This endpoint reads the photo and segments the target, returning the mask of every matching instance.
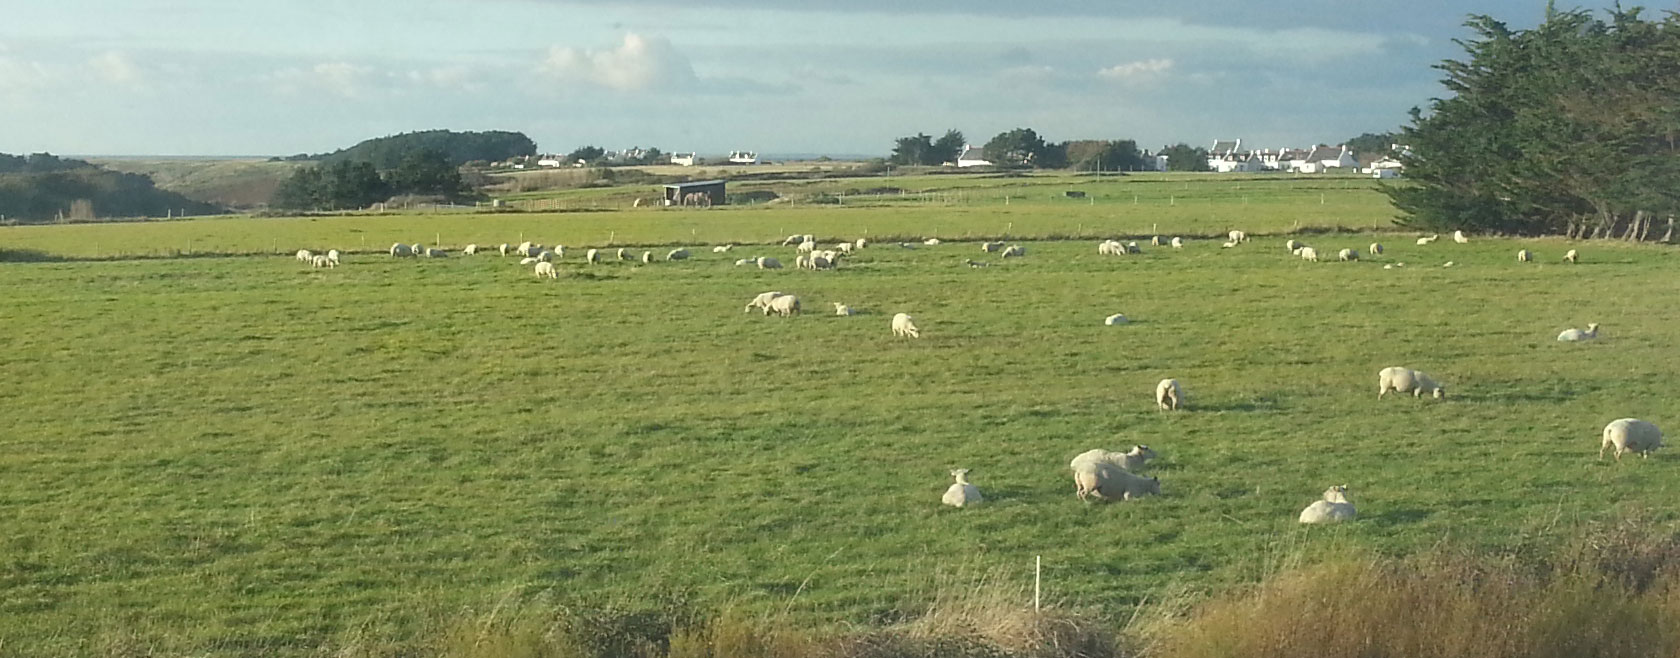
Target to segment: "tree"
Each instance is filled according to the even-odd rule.
[[[399,194],[438,195],[454,199],[465,195],[468,190],[457,167],[451,165],[446,154],[436,149],[425,149],[409,153],[398,167],[385,177],[391,191]]]
[[[1018,128],[995,135],[983,148],[986,159],[1000,166],[1030,166],[1049,146],[1030,128]]]
[[[933,142],[928,159],[930,164],[937,165],[949,162],[954,163],[967,145],[966,140],[962,132],[951,128],[942,136]]]
[[[929,135],[919,133],[913,136],[903,137],[896,139],[892,155],[887,159],[890,163],[898,165],[923,165],[928,164],[933,155],[934,145],[932,139]]]
[[[341,161],[370,161],[378,170],[390,170],[399,166],[403,158],[413,151],[432,149],[445,152],[451,165],[458,166],[472,160],[495,162],[536,154],[536,144],[522,133],[505,131],[459,132],[444,130],[430,130],[395,135],[365,140],[349,148],[314,156],[299,154],[285,159],[290,160],[319,160],[323,165]]]
[[[390,197],[389,187],[371,162],[359,162],[339,161],[326,166],[321,182],[319,197],[328,209],[346,209],[363,208]]]
[[[319,209],[325,206],[325,202],[321,195],[322,189],[322,172],[319,167],[305,166],[295,170],[281,182],[270,199],[270,206],[281,209],[300,210],[308,210]]]
[[[1081,140],[1065,143],[1066,158],[1077,171],[1132,171],[1143,168],[1143,160],[1134,140],[1117,140],[1113,141],[1093,140]]]
[[[1201,172],[1209,170],[1207,150],[1197,147],[1192,147],[1184,143],[1181,143],[1166,147],[1159,153],[1168,157],[1167,163],[1168,171],[1181,172]]]
[[[1386,132],[1384,133],[1365,133],[1342,142],[1349,150],[1360,156],[1371,156],[1380,157],[1389,154],[1392,146],[1400,143],[1403,138],[1401,134],[1396,132]]]
[[[566,156],[568,163],[575,163],[581,161],[587,163],[595,163],[603,158],[605,154],[604,148],[593,146],[584,146],[576,149]]]

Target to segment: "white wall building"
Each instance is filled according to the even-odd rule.
[[[670,157],[670,164],[684,166],[694,166],[697,160],[695,151],[686,153],[672,153]]]
[[[966,145],[957,158],[956,166],[960,168],[980,166],[990,166],[994,164],[990,161],[985,159],[983,155],[982,149],[970,145]]]

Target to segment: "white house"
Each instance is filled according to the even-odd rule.
[[[1315,145],[1312,149],[1303,159],[1291,161],[1291,170],[1300,173],[1320,173],[1337,168],[1357,170],[1358,164],[1357,160],[1351,152],[1343,145],[1335,147],[1324,145]]]
[[[1144,168],[1149,171],[1164,172],[1169,171],[1169,156],[1158,153],[1151,155],[1144,155]]]
[[[985,159],[983,155],[982,149],[969,145],[965,145],[963,151],[957,156],[956,166],[960,168],[980,166],[990,166],[994,164],[990,161]]]
[[[539,157],[536,163],[538,167],[557,168],[562,167],[566,162],[563,155],[544,155]]]
[[[1208,166],[1210,170],[1221,173],[1244,172],[1256,172],[1264,170],[1263,163],[1260,157],[1254,153],[1241,150],[1241,139],[1232,141],[1216,140],[1209,150],[1208,161]]]
[[[684,166],[694,166],[697,160],[695,151],[686,153],[672,153],[670,157],[670,164]]]
[[[733,164],[742,165],[749,165],[758,163],[758,156],[756,152],[746,151],[731,151],[728,157],[728,161]]]

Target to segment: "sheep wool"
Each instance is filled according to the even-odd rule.
[[[558,279],[557,272],[552,262],[546,261],[538,261],[535,266],[534,274],[539,277],[547,277],[553,279]]]
[[[1533,260],[1532,252],[1526,249],[1522,249],[1517,252],[1517,260],[1520,262],[1529,262]]]
[[[1359,259],[1359,255],[1357,251],[1352,249],[1341,249],[1338,255],[1338,259],[1343,262],[1356,261]]]
[[[1183,248],[1185,243],[1182,238],[1178,237],[1173,237],[1170,242],[1171,248],[1175,249],[1179,249]]]
[[[1073,474],[1076,487],[1076,497],[1083,502],[1093,496],[1102,501],[1123,500],[1133,500],[1148,495],[1157,495],[1161,492],[1158,478],[1139,476],[1109,461],[1099,460],[1081,462],[1076,459],[1073,465]]]
[[[913,322],[913,317],[904,313],[898,313],[892,318],[891,325],[893,333],[896,337],[900,337],[919,338],[919,330]]]
[[[1561,342],[1574,342],[1597,339],[1598,333],[1599,323],[1589,323],[1587,330],[1582,330],[1573,328],[1565,330],[1558,335],[1557,340]]]
[[[390,250],[391,257],[410,257],[414,255],[412,249],[407,245],[400,243],[394,243]]]
[[[749,302],[744,309],[744,313],[749,312],[755,309],[767,309],[771,300],[785,293],[778,291],[768,291],[757,295]]]
[[[837,302],[833,302],[837,316],[849,316],[853,315],[853,309],[847,305]]]
[[[295,257],[297,261],[307,263],[312,261],[314,254],[307,250],[300,250],[296,253]]]
[[[969,505],[977,504],[982,502],[982,497],[978,489],[966,479],[967,474],[971,472],[970,469],[953,469],[950,474],[955,478],[955,482],[947,489],[942,498],[943,504],[959,508]]]
[[[1123,314],[1117,313],[1105,318],[1104,323],[1107,326],[1113,326],[1126,324],[1130,321]]]
[[[1379,400],[1389,391],[1403,394],[1410,393],[1419,398],[1425,393],[1429,393],[1433,398],[1444,399],[1446,395],[1444,387],[1422,372],[1404,367],[1388,367],[1379,371]]]
[[[783,317],[788,317],[799,313],[800,309],[800,301],[795,295],[781,295],[772,298],[764,310],[766,316],[773,312]]]
[[[781,269],[782,265],[779,260],[773,257],[761,257],[756,260],[756,264],[759,269]]]
[[[1647,421],[1631,418],[1623,418],[1611,422],[1604,428],[1599,459],[1603,458],[1605,450],[1613,448],[1615,457],[1618,463],[1624,453],[1630,452],[1639,453],[1643,459],[1662,446],[1662,433],[1655,425]]]
[[[1379,243],[1371,243],[1368,248],[1368,253],[1374,256],[1380,256],[1383,252],[1383,246]]]
[[[1578,252],[1574,248],[1565,253],[1564,260],[1567,262],[1573,264],[1578,262]]]
[[[1169,378],[1161,380],[1156,387],[1155,397],[1159,410],[1178,410],[1183,404],[1183,393],[1178,380]]]
[[[1313,503],[1303,510],[1299,517],[1299,522],[1305,524],[1315,524],[1336,523],[1353,520],[1356,514],[1353,504],[1346,499],[1347,488],[1345,484],[1331,487],[1325,491],[1322,499]]]

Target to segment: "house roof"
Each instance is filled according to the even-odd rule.
[[[1338,160],[1345,149],[1344,147],[1318,146],[1309,153],[1305,159],[1309,161],[1315,161]]]
[[[1211,155],[1223,155],[1231,152],[1240,147],[1240,139],[1238,140],[1215,140],[1212,147],[1209,151]]]
[[[671,184],[666,184],[664,188],[675,188],[679,190],[692,187],[706,187],[722,185],[726,183],[726,180],[718,180],[695,181]]]

